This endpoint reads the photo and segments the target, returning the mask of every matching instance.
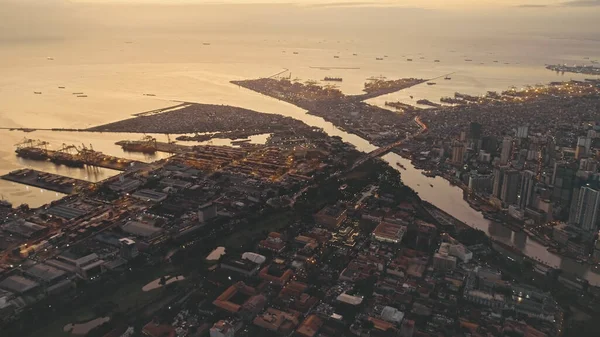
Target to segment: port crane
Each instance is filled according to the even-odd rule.
[[[80,147],[76,147],[75,149],[76,149],[80,158],[84,161],[90,163],[88,162],[93,162],[96,157],[98,156],[98,152],[94,151],[92,144],[90,144],[88,148],[83,142]]]
[[[14,145],[18,148],[16,149],[33,148],[40,148],[46,150],[49,143],[45,141],[32,139],[24,138],[24,140]]]
[[[56,151],[58,153],[64,153],[73,155],[76,151],[78,153],[77,149],[75,145],[70,145],[63,143],[61,147],[61,148]]]

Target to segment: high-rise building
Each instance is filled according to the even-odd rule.
[[[465,149],[465,145],[461,142],[455,141],[452,146],[452,163],[456,164],[457,165],[462,165],[464,162]]]
[[[482,127],[483,126],[479,123],[475,122],[471,122],[470,124],[469,133],[469,138],[478,140],[481,139]]]
[[[495,153],[497,149],[498,145],[498,141],[496,137],[492,136],[485,136],[483,137],[482,138],[481,149],[487,152],[491,153]]]
[[[533,190],[535,182],[535,173],[531,171],[528,170],[521,172],[521,179],[520,183],[518,200],[518,204],[521,209],[524,209],[531,204],[533,197]]]
[[[519,126],[517,129],[517,137],[520,138],[528,138],[528,126]]]
[[[507,136],[503,138],[502,146],[500,160],[500,165],[505,165],[510,161],[512,154],[513,141],[512,137],[508,136]]]
[[[555,162],[552,178],[553,191],[552,196],[552,200],[566,206],[570,205],[573,188],[575,187],[576,173],[578,166],[576,163],[570,163],[565,161]]]
[[[509,204],[513,204],[517,203],[518,199],[519,185],[520,176],[519,171],[515,170],[507,170],[504,174],[503,183],[500,198],[504,203]]]
[[[507,169],[507,167],[497,167],[493,169],[494,182],[493,180],[492,192],[493,196],[497,198],[500,198],[503,184],[504,174],[504,173]]]
[[[586,186],[579,189],[576,202],[576,206],[574,207],[575,215],[571,218],[577,226],[586,231],[592,232],[597,230],[598,215],[600,206],[600,191],[591,188]]]
[[[591,148],[592,140],[591,138],[585,137],[579,137],[577,143],[575,156],[577,160],[578,159],[589,156]]]
[[[469,176],[469,180],[468,185],[469,189],[475,192],[490,193],[493,181],[493,176],[489,174],[479,174],[476,172],[472,172]]]
[[[549,164],[551,160],[555,158],[556,152],[556,144],[553,138],[549,137],[548,138],[543,153],[543,160],[544,164]]]
[[[433,261],[433,265],[434,269],[441,271],[447,271],[455,269],[457,264],[457,260],[455,256],[451,256],[447,253],[442,253],[436,252],[434,255]]]
[[[581,159],[580,162],[579,166],[579,170],[586,171],[596,172],[598,168],[598,161],[592,158],[587,158],[585,159]]]

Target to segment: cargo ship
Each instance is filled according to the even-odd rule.
[[[28,147],[24,147],[26,148],[20,148],[15,151],[17,155],[18,156],[26,159],[39,160],[46,160],[48,159],[48,155],[46,151],[46,150],[38,148]]]
[[[51,156],[50,161],[56,164],[63,165],[70,167],[75,167],[80,168],[84,167],[84,162],[80,160],[69,153],[57,152]]]
[[[338,77],[325,77],[323,80],[323,81],[327,81],[342,82],[343,80],[342,78]]]
[[[149,154],[154,154],[157,150],[155,142],[150,141],[126,141],[122,142],[117,142],[117,145],[120,145],[123,150],[127,152],[139,152]]]

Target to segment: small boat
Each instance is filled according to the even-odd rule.
[[[413,96],[412,95],[408,96],[412,99],[413,99]]]
[[[381,58],[377,57],[376,60],[383,60],[383,58]]]
[[[420,57],[420,59],[424,59],[424,57]]]
[[[84,98],[89,96],[86,95],[78,95],[76,97]]]
[[[357,54],[355,53],[353,53],[353,56],[357,56]]]
[[[471,59],[465,59],[466,62],[470,62],[473,60]]]
[[[43,93],[39,91],[35,91],[34,94],[41,94]]]
[[[60,86],[57,88],[61,89],[65,89],[65,87],[64,86]]]
[[[411,58],[407,59],[407,61],[412,62],[413,60],[414,59],[409,59]]]
[[[443,79],[447,80],[451,80],[451,77],[447,76]]]
[[[339,58],[339,56],[335,55],[336,56],[332,56],[335,58]]]
[[[297,52],[293,52],[293,54],[297,55],[299,53]]]
[[[430,184],[430,187],[433,187],[433,184]]]
[[[406,167],[399,162],[397,162],[396,165],[401,168],[405,170],[406,170]]]
[[[207,45],[205,46],[211,45],[211,43],[203,43],[203,45]]]
[[[47,60],[54,60],[54,58],[52,57],[47,57]]]
[[[441,61],[437,59],[433,61],[436,63],[439,63]]]
[[[71,94],[75,95],[80,95],[85,93],[82,92],[75,92]]]
[[[157,96],[155,94],[149,93],[147,93],[143,95],[147,96]]]
[[[384,54],[384,58],[387,58],[389,56],[385,55]]]
[[[431,85],[436,85],[436,83],[434,82],[427,82],[427,85],[433,86]]]

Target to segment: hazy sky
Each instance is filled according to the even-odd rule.
[[[385,29],[392,36],[397,33],[438,35],[459,34],[464,36],[511,34],[541,35],[556,38],[600,39],[600,0],[378,0],[374,1],[358,0],[0,0],[0,41],[19,41],[23,39],[53,38],[64,39],[70,36],[89,36],[97,33],[118,35],[126,32],[133,34],[191,34],[199,32],[246,32],[259,30],[278,33],[295,31],[299,34],[324,33],[339,30],[362,32],[369,30]],[[136,8],[122,8],[134,4]]]
[[[4,3],[31,3],[48,4],[85,3],[104,4],[115,3],[138,4],[167,4],[171,5],[184,4],[291,4],[310,6],[371,6],[375,5],[382,6],[395,6],[425,8],[452,9],[480,9],[506,7],[535,8],[584,8],[588,9],[593,8],[600,9],[600,0],[0,0],[0,7]]]
[[[40,1],[47,2],[96,3],[122,3],[137,4],[148,3],[171,4],[205,4],[228,3],[251,4],[262,3],[316,5],[321,6],[329,4],[334,5],[386,5],[428,8],[441,8],[474,7],[478,8],[495,7],[529,7],[533,8],[550,7],[600,7],[600,0],[17,0],[20,2],[31,2]],[[16,0],[0,0],[0,4],[3,2],[18,1]]]
[[[468,6],[513,6],[526,4],[541,5],[559,4],[562,1],[552,0],[530,0],[526,2],[522,0],[427,0],[378,0],[374,1],[362,0],[327,0],[323,1],[315,0],[70,0],[73,2],[94,2],[98,3],[111,1],[115,2],[138,3],[167,3],[171,4],[176,3],[254,3],[291,3],[311,5],[338,4],[350,5],[351,4],[379,4],[418,7],[445,7]]]

